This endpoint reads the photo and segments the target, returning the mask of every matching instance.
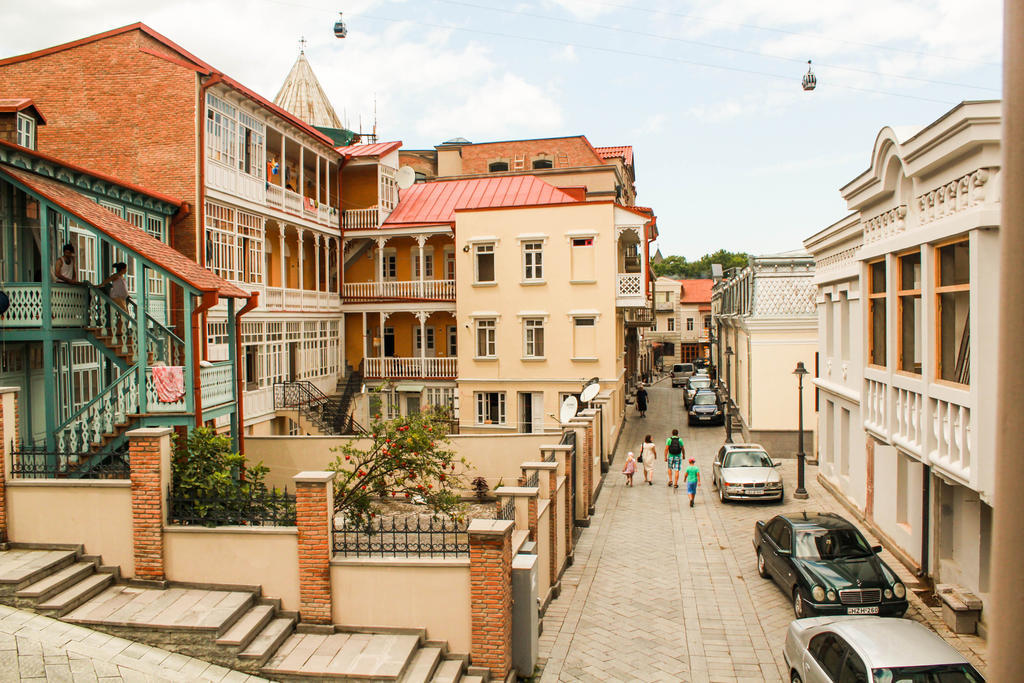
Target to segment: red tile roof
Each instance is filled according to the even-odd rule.
[[[201,291],[214,291],[225,297],[247,298],[250,294],[230,283],[188,258],[168,245],[154,238],[61,182],[8,166],[0,166],[0,174],[4,175],[27,188],[97,229],[132,252],[141,254],[183,281]]]
[[[687,279],[680,281],[682,291],[681,294],[680,303],[695,304],[710,303],[711,299],[713,283],[713,279]]]
[[[193,65],[195,69],[205,75],[218,77],[228,86],[238,91],[328,146],[334,147],[334,141],[314,127],[238,82],[197,57],[140,21],[132,24],[90,36],[67,43],[0,60],[0,66],[30,60],[135,30],[139,30],[178,53]],[[146,53],[184,66],[188,65],[144,49]]]
[[[455,210],[569,203],[577,203],[573,197],[536,177],[525,175],[440,181],[416,184],[400,193],[400,201],[382,227],[387,228],[401,225],[454,223]]]
[[[609,147],[597,147],[593,148],[602,159],[621,157],[627,165],[633,165],[633,146],[611,146]]]
[[[30,108],[33,110],[41,125],[45,125],[46,121],[42,114],[36,106],[31,98],[4,98],[0,100],[0,112],[7,113],[18,112]]]
[[[378,157],[383,156],[401,147],[403,141],[394,141],[390,142],[383,142],[371,144],[361,144],[336,147],[335,150],[347,158],[368,157]]]

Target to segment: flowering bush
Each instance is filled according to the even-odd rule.
[[[446,429],[447,415],[439,410],[426,412],[383,421],[378,413],[369,427],[369,444],[358,441],[331,450],[339,454],[329,466],[335,473],[335,508],[349,523],[369,528],[372,520],[380,513],[381,503],[387,500],[424,504],[435,513],[448,515],[461,520],[464,514],[459,491],[466,487],[459,471],[467,463],[450,449]]]

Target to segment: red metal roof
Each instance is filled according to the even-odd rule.
[[[596,153],[603,159],[607,159],[617,157],[622,157],[627,165],[633,165],[633,146],[611,146],[609,147],[594,147]]]
[[[0,112],[7,113],[18,112],[29,108],[33,110],[41,125],[46,125],[45,118],[36,106],[31,98],[4,98],[0,100]]]
[[[711,300],[712,290],[714,281],[711,279],[688,279],[679,281],[682,289],[680,303],[697,304],[705,303],[709,304]]]
[[[383,142],[371,144],[361,144],[336,147],[335,150],[347,158],[370,157],[378,157],[383,156],[401,147],[403,141],[394,141],[390,142]]]
[[[334,148],[334,141],[314,127],[238,82],[141,22],[137,22],[132,24],[52,47],[0,60],[0,66],[30,60],[135,30],[139,30],[178,53],[195,66],[196,70],[205,75],[220,77],[226,85],[240,92],[330,147]],[[187,66],[177,61],[143,49],[148,54]]]
[[[61,182],[8,166],[0,166],[0,172],[34,193],[45,198],[108,236],[131,251],[141,254],[183,281],[201,291],[214,291],[224,297],[247,298],[249,294],[188,258],[170,246],[158,240]]]
[[[382,227],[394,227],[402,225],[451,223],[455,221],[455,210],[571,203],[578,203],[570,195],[534,176],[525,175],[440,181],[416,184],[400,193],[400,201]]]

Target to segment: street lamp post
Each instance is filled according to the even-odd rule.
[[[798,440],[798,448],[797,457],[798,475],[797,488],[793,495],[794,499],[808,499],[808,494],[805,488],[805,472],[804,433],[803,410],[803,377],[808,374],[803,362],[799,361],[793,373],[798,376],[799,390]]]
[[[727,346],[725,351],[726,361],[726,396],[724,416],[726,428],[726,443],[733,443],[732,434],[731,407],[731,358],[734,354],[731,346]]]

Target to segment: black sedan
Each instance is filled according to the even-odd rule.
[[[715,391],[708,389],[698,389],[690,402],[688,410],[688,424],[724,424],[724,414]]]
[[[756,523],[753,541],[757,555],[758,572],[762,578],[772,578],[792,600],[796,619],[820,615],[865,614],[900,617],[907,611],[906,589],[894,572],[877,556],[881,546],[872,547],[854,525],[834,513],[806,513],[782,515]]]

